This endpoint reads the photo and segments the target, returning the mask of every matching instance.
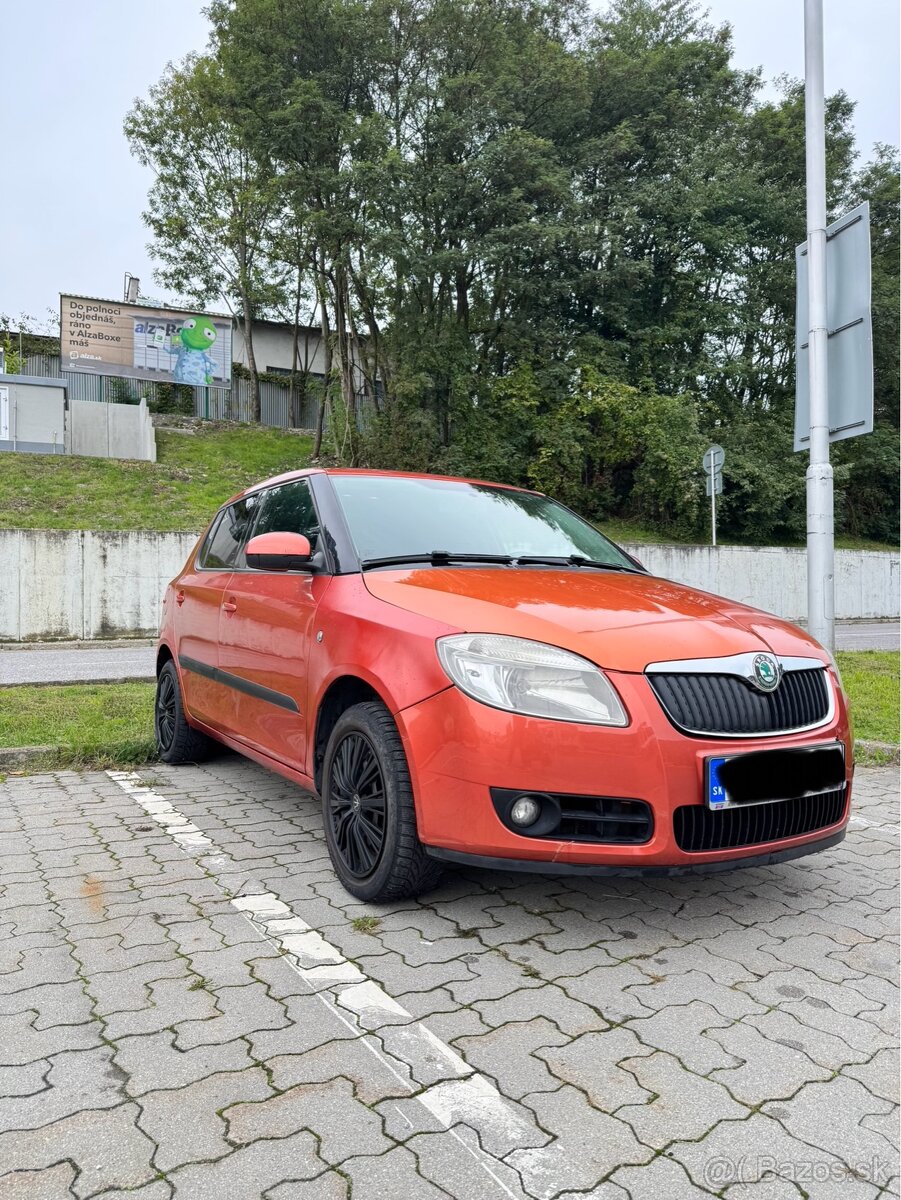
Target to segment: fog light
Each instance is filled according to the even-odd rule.
[[[531,796],[521,796],[515,801],[510,810],[509,815],[512,822],[520,826],[527,826],[533,824],[539,817],[541,810],[539,802]]]

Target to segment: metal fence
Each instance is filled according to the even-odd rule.
[[[137,403],[144,398],[152,410],[159,402],[170,400],[172,384],[138,379],[97,375],[61,369],[60,358],[55,355],[32,355],[25,358],[23,374],[66,379],[68,397],[72,400]],[[261,425],[272,427],[310,429],[315,428],[318,412],[319,390],[315,383],[292,405],[291,384],[260,380]],[[194,415],[204,419],[253,423],[250,379],[235,375],[230,389],[210,387],[193,389]],[[357,398],[358,427],[365,429],[370,425],[373,414],[371,401],[362,392]],[[291,418],[296,406],[296,422]]]
[[[316,425],[318,402],[318,395],[308,393],[302,397],[297,395],[297,420],[292,422],[292,399],[290,386],[278,384],[267,380],[260,380],[260,423],[265,426],[308,429]],[[250,381],[242,377],[234,377],[231,390],[212,388],[196,388],[194,396],[194,410],[196,416],[212,420],[225,420],[251,423],[253,419]]]
[[[138,403],[144,398],[150,405],[170,395],[171,384],[159,384],[153,381],[90,374],[62,369],[59,355],[40,355],[26,356],[22,373],[35,376],[62,378],[66,380],[68,399],[73,400],[101,402]]]

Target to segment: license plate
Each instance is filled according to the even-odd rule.
[[[845,783],[844,748],[842,742],[824,745],[711,757],[705,759],[704,784],[704,800],[707,807],[713,810],[798,799],[835,790]]]
[[[705,760],[706,770],[706,803],[708,808],[715,810],[727,807],[729,802],[725,787],[720,780],[719,771],[723,764],[728,760],[724,757],[710,758]]]

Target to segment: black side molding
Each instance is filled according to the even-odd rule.
[[[295,700],[290,696],[254,683],[243,678],[187,656],[179,655],[179,664],[182,669],[202,676],[246,694],[292,712],[299,713],[299,709]]]

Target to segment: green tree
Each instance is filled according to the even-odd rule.
[[[168,73],[139,115],[137,146],[161,172],[149,217],[168,277],[231,290],[245,318],[269,303],[297,326],[303,311],[321,324],[326,360],[316,442],[342,461],[473,473],[549,487],[592,516],[626,515],[690,537],[704,531],[707,513],[699,458],[708,439],[727,447],[722,533],[753,542],[803,535],[805,457],[793,452],[795,246],[804,239],[804,89],[785,78],[775,99],[761,100],[761,72],[736,68],[729,26],[716,27],[692,0],[614,0],[598,15],[574,0],[212,0],[209,55]],[[837,519],[859,536],[890,537],[897,523],[898,279],[897,158],[885,147],[855,175],[851,101],[840,92],[827,102],[827,183],[831,216],[866,197],[873,206],[877,432],[835,448]],[[186,258],[181,250],[195,210],[210,201],[217,246],[227,250],[228,272],[200,241]],[[198,172],[192,119],[210,132]],[[307,384],[300,361],[292,383]]]
[[[871,214],[873,347],[874,351],[874,433],[837,444],[833,457],[847,470],[848,479],[840,515],[843,527],[856,536],[896,543],[898,538],[899,484],[899,357],[899,253],[901,246],[899,235],[899,162],[897,148],[877,144],[873,159],[854,176],[849,190],[848,206],[869,200]]]
[[[125,132],[134,155],[155,174],[144,219],[153,236],[150,251],[160,264],[156,278],[192,303],[203,305],[222,298],[241,322],[251,379],[253,418],[260,419],[259,380],[253,345],[252,323],[281,293],[282,279],[272,277],[268,236],[278,194],[269,166],[248,149],[230,118],[224,77],[215,58],[191,56],[179,66],[169,66],[161,81],[151,88],[147,99],[137,101],[125,120]]]

